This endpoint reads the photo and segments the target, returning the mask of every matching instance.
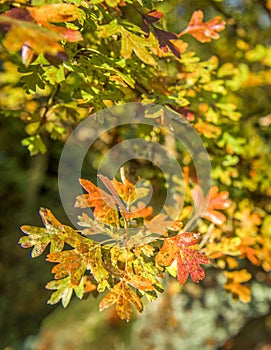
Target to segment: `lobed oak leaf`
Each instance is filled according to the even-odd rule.
[[[35,23],[15,19],[6,15],[5,13],[0,16],[0,25],[4,26],[9,27],[8,31],[3,41],[4,46],[10,51],[20,51],[22,47],[27,46],[31,48],[36,54],[49,54],[53,56],[56,56],[61,53],[64,57],[66,54],[59,42],[62,38],[62,36],[46,28],[41,27]]]
[[[182,286],[185,283],[190,273],[192,281],[196,283],[205,277],[205,273],[204,269],[199,265],[204,264],[208,264],[209,260],[204,254],[192,249],[182,249],[177,257],[177,279]]]
[[[138,258],[142,252],[145,256],[150,257],[154,255],[155,248],[149,244],[144,244],[146,245],[143,245],[135,247],[135,254]]]
[[[169,239],[165,239],[162,247],[159,251],[155,257],[155,260],[158,265],[165,266],[170,266],[176,258],[179,250],[175,244]]]
[[[96,186],[88,180],[80,179],[80,183],[83,188],[89,193],[87,194],[80,195],[76,197],[75,207],[81,208],[94,207],[94,216],[96,219],[108,224],[112,224],[117,225],[119,220],[118,213],[116,205],[116,199],[111,195]]]
[[[46,284],[46,288],[50,290],[56,290],[51,296],[47,303],[52,305],[58,303],[61,299],[63,307],[66,308],[68,305],[71,299],[73,292],[74,291],[77,297],[81,299],[83,299],[82,298],[84,294],[84,283],[82,278],[80,282],[77,286],[72,286],[71,284],[70,277],[68,277],[55,281],[51,281]]]
[[[158,41],[160,49],[161,49],[166,53],[168,52],[168,48],[176,57],[180,58],[181,56],[180,46],[174,44],[172,41],[178,39],[178,38],[177,34],[170,32],[165,31],[157,28],[153,26],[153,29]]]
[[[166,233],[168,228],[173,224],[173,222],[165,219],[168,219],[168,216],[164,214],[159,214],[155,216],[155,217],[148,221],[145,221],[145,227],[150,231],[153,233],[156,233],[162,235]]]
[[[101,311],[116,304],[116,309],[117,313],[121,319],[128,321],[131,319],[133,313],[132,304],[134,305],[139,312],[143,312],[143,305],[140,299],[134,291],[127,285],[125,281],[121,281],[112,288],[102,300],[99,305],[100,312]]]
[[[185,47],[179,44],[181,43],[176,44],[171,41],[178,39],[178,38],[177,34],[170,32],[165,31],[160,29],[153,25],[153,23],[157,22],[158,20],[162,18],[163,14],[160,12],[156,10],[152,10],[146,14],[141,14],[143,22],[142,23],[142,28],[145,33],[145,37],[149,37],[151,29],[151,27],[158,41],[160,49],[166,53],[168,52],[168,48],[176,57],[180,58],[182,50]]]
[[[243,270],[228,272],[230,271],[225,271],[224,273],[227,278],[227,282],[224,286],[225,289],[230,291],[233,295],[234,297],[237,296],[245,303],[250,302],[251,298],[251,292],[248,286],[243,285],[240,283],[244,283],[247,282],[251,279],[252,275],[245,269],[241,269]]]
[[[99,177],[104,184],[110,192],[112,196],[112,197],[117,205],[119,206],[120,212],[124,214],[125,217],[126,209],[117,192],[113,182],[107,178],[107,177],[100,174]]]
[[[43,222],[46,228],[29,226],[25,225],[20,228],[27,236],[20,237],[19,244],[24,248],[34,247],[31,253],[31,257],[36,257],[42,254],[48,245],[51,244],[50,249],[51,252],[57,252],[61,251],[64,247],[65,241],[65,234],[67,230],[67,226],[60,223],[48,209],[41,208],[39,212]]]
[[[207,219],[215,224],[219,225],[223,224],[226,220],[226,216],[215,209],[226,209],[230,207],[232,202],[229,198],[228,200],[229,194],[226,190],[218,193],[218,186],[213,186],[205,198],[202,190],[198,184],[192,190],[192,197],[197,206],[196,206],[200,216]],[[208,205],[206,210],[205,208],[204,214],[201,213],[204,209],[205,204],[208,197],[209,199]]]
[[[50,63],[54,64],[58,64],[63,60],[67,60],[68,56],[58,41],[63,39],[72,42],[82,40],[81,32],[63,27],[52,25],[51,22],[58,23],[73,21],[79,17],[80,13],[76,6],[71,4],[51,4],[38,7],[14,8],[0,15],[0,25],[6,33],[3,43],[6,48],[11,51],[18,51],[22,50],[22,59],[26,66],[32,62],[38,54],[44,54]]]
[[[80,14],[79,10],[75,5],[69,4],[50,4],[37,7],[27,7],[27,9],[30,13],[32,17],[37,23],[62,35],[63,39],[64,39],[70,42],[74,42],[82,40],[82,36],[79,31],[53,25],[50,23],[59,23],[70,22],[75,20],[79,18]]]
[[[118,194],[119,197],[123,199],[123,201],[129,204],[132,204],[137,198],[136,188],[134,184],[129,181],[129,180],[125,178],[125,179],[124,183],[122,183],[113,178],[113,183],[114,187]]]
[[[149,65],[156,66],[156,62],[152,55],[148,52],[146,48],[152,45],[149,41],[137,35],[126,30],[122,27],[120,28],[121,34],[121,54],[124,58],[128,59],[132,56],[132,52],[134,52],[137,57],[143,62]]]
[[[128,283],[134,287],[134,288],[145,291],[149,291],[154,290],[154,287],[151,281],[147,278],[143,276],[128,272],[127,277],[125,278],[127,282]]]
[[[185,34],[189,34],[199,41],[204,43],[205,42],[209,42],[213,39],[218,39],[219,37],[218,31],[219,32],[220,32],[225,29],[226,22],[222,20],[220,16],[217,16],[210,20],[206,22],[203,22],[204,15],[202,11],[200,10],[199,10],[194,12],[189,23],[187,28],[178,35],[179,37]]]
[[[259,240],[259,236],[254,237],[249,235],[249,233],[243,234],[242,229],[237,229],[236,231],[239,239],[240,236],[240,244],[238,248],[240,252],[241,257],[246,257],[251,263],[255,265],[259,265],[261,261],[259,257],[261,255],[260,254],[259,250],[255,249],[258,245],[258,249],[259,249],[259,245],[258,244]]]
[[[145,14],[142,14],[141,12],[142,20],[143,20],[142,27],[143,31],[146,33],[146,37],[148,37],[150,33],[150,25],[155,22],[162,18],[163,14],[160,12],[156,10],[153,10]]]
[[[175,244],[180,249],[177,255],[177,279],[182,286],[185,282],[190,274],[192,281],[196,283],[205,277],[205,273],[203,269],[200,265],[203,264],[208,264],[209,260],[207,256],[197,250],[196,246],[198,242],[198,238],[199,236],[192,232],[183,232],[185,233],[179,234],[171,239]]]
[[[27,9],[30,13],[37,23],[42,24],[46,23],[47,24],[51,22],[53,23],[57,23],[70,22],[75,20],[79,18],[80,14],[79,10],[76,6],[72,4],[59,3],[57,4],[48,4],[37,7],[27,7]]]
[[[61,279],[65,277],[70,276],[70,281],[72,286],[80,285],[79,284],[87,268],[88,263],[88,259],[87,255],[80,252],[74,249],[75,250],[69,250],[60,252],[52,253],[48,255],[46,260],[52,262],[58,262],[58,264],[53,267],[52,271],[55,275],[55,279]]]

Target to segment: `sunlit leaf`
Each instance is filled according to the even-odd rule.
[[[101,301],[99,306],[101,311],[112,306],[116,303],[116,309],[117,313],[121,319],[128,321],[131,319],[133,312],[132,307],[132,303],[140,313],[143,311],[143,305],[140,299],[132,289],[128,287],[125,281],[122,281],[117,284],[107,294]]]
[[[174,243],[169,239],[165,239],[162,247],[159,251],[155,258],[155,260],[158,265],[165,266],[170,266],[177,257],[178,249]]]
[[[203,22],[204,15],[202,11],[200,10],[196,10],[198,11],[194,11],[188,26],[184,31],[179,34],[179,36],[181,36],[185,34],[189,34],[191,35],[199,41],[202,42],[208,42],[212,40],[213,39],[218,39],[219,37],[218,31],[219,32],[223,30],[224,30],[226,23],[218,16],[206,22]]]
[[[207,198],[209,197],[209,200],[207,208],[203,214],[201,211],[204,207],[206,200],[202,191],[199,185],[196,185],[192,190],[192,196],[194,201],[199,209],[199,215],[218,225],[223,224],[226,220],[226,216],[218,211],[216,210],[226,209],[230,207],[232,202],[229,198],[229,192],[225,191],[218,193],[218,186],[213,186],[208,193]]]
[[[64,236],[60,234],[65,232],[65,226],[60,223],[53,215],[50,210],[42,208],[40,210],[40,215],[45,225],[45,228],[40,227],[26,226],[22,226],[21,229],[27,236],[20,237],[19,244],[24,248],[34,247],[31,254],[32,257],[36,257],[42,254],[48,245],[51,244],[50,251],[53,252],[60,252],[64,247]]]

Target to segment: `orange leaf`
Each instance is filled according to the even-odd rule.
[[[116,309],[117,313],[121,319],[128,321],[131,319],[133,311],[131,303],[136,307],[139,312],[143,312],[143,305],[140,299],[135,292],[128,287],[125,281],[122,281],[117,284],[108,293],[101,301],[99,307],[100,311],[110,307],[116,304]]]
[[[127,282],[137,289],[149,291],[153,290],[154,288],[151,281],[143,276],[138,275],[131,273],[129,273],[127,278],[126,279]]]
[[[27,9],[30,13],[37,23],[62,35],[64,40],[65,39],[70,42],[74,42],[82,40],[82,37],[80,32],[76,30],[73,30],[53,25],[50,23],[57,23],[70,22],[75,20],[81,15],[78,9],[75,5],[69,4],[48,4],[50,5],[45,5],[38,7],[27,7]]]
[[[196,283],[198,282],[205,277],[205,273],[204,269],[199,265],[202,264],[207,264],[209,263],[209,259],[203,254],[195,250],[189,249],[183,249],[177,257],[177,278],[180,284],[183,285],[186,281],[189,275],[190,274],[192,281]]]
[[[51,23],[57,23],[70,22],[75,20],[78,19],[78,18],[80,14],[78,9],[75,5],[59,3],[60,4],[52,4],[44,5],[37,7],[27,7],[27,9],[31,14],[31,15],[35,20],[37,23],[41,24],[53,22]]]
[[[219,37],[218,31],[219,32],[220,32],[225,29],[226,22],[222,20],[220,16],[217,16],[210,20],[206,22],[203,22],[204,15],[202,11],[200,10],[199,10],[194,12],[192,16],[188,26],[184,31],[179,34],[179,36],[181,36],[185,34],[189,34],[191,35],[196,39],[201,42],[209,42],[213,39],[218,39]]]
[[[203,215],[199,212],[203,209],[206,199],[199,185],[196,185],[192,190],[192,196],[194,201],[197,205],[198,210],[200,215],[215,224],[219,225],[223,224],[226,220],[226,216],[215,209],[226,209],[230,207],[232,202],[228,199],[229,193],[225,191],[218,193],[218,186],[213,186],[206,197],[210,196],[208,206]]]
[[[231,291],[235,297],[235,295],[239,297],[241,301],[245,303],[250,302],[251,298],[251,292],[248,286],[241,285],[241,283],[247,282],[251,279],[252,275],[245,269],[243,269],[239,271],[234,271],[230,272],[226,271],[224,273],[228,280],[227,281],[224,287],[225,289]]]
[[[77,196],[75,206],[79,208],[95,207],[94,214],[95,218],[105,223],[109,224],[118,224],[119,219],[118,216],[118,212],[116,206],[116,199],[111,195],[100,189],[88,180],[80,179],[80,183],[83,188],[89,193]]]
[[[155,260],[158,265],[165,266],[170,266],[176,258],[178,250],[178,249],[174,243],[169,239],[165,239],[162,247],[158,253],[155,258]]]
[[[87,255],[85,255],[76,250],[69,250],[65,251],[53,253],[48,255],[46,260],[52,262],[58,262],[58,264],[53,267],[52,271],[55,275],[55,279],[61,279],[69,275],[70,275],[71,279],[71,284],[76,286],[80,284],[81,279],[84,274],[87,267],[88,260],[87,259]]]

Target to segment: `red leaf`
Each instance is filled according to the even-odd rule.
[[[186,281],[190,273],[192,281],[196,283],[205,277],[205,272],[200,265],[203,264],[208,264],[209,260],[204,254],[190,248],[186,248],[181,250],[179,255],[177,257],[177,279],[182,286]]]
[[[205,273],[203,269],[200,265],[209,263],[209,259],[202,253],[197,250],[196,246],[198,242],[198,235],[192,232],[186,232],[169,239],[165,239],[163,246],[160,250],[155,259],[156,263],[162,266],[170,266],[177,257],[177,279],[182,286],[185,283],[190,274],[192,281],[197,283],[198,282],[205,277]]]
[[[184,31],[179,34],[179,36],[181,36],[185,34],[189,34],[191,35],[199,41],[202,42],[209,42],[213,39],[218,39],[219,37],[218,31],[219,32],[225,29],[226,22],[221,19],[221,17],[217,16],[210,20],[206,22],[203,22],[204,15],[202,11],[200,10],[199,10],[194,12],[192,16],[188,26]]]
[[[186,281],[190,273],[192,281],[197,283],[198,282],[205,277],[205,273],[203,269],[200,265],[209,263],[209,259],[202,253],[198,252],[194,247],[198,242],[198,235],[192,232],[186,232],[175,236],[172,240],[175,242],[176,246],[180,248],[180,252],[177,256],[177,279],[182,286]]]

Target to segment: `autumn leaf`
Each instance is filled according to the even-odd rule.
[[[237,296],[245,303],[250,302],[251,298],[251,292],[249,287],[241,284],[247,282],[251,279],[252,275],[245,269],[241,269],[243,270],[229,272],[231,271],[225,271],[224,273],[227,278],[227,282],[224,286],[224,288],[232,293],[234,297]]]
[[[143,311],[143,305],[140,299],[134,291],[129,287],[125,281],[121,281],[112,288],[102,300],[99,305],[100,312],[101,311],[108,308],[116,304],[116,309],[117,313],[122,320],[130,321],[133,313],[132,303],[140,313]]]
[[[68,305],[71,299],[73,292],[75,292],[76,296],[80,299],[82,299],[84,294],[84,284],[83,277],[81,280],[79,284],[75,286],[71,285],[70,277],[68,277],[58,280],[51,281],[46,284],[46,288],[50,290],[56,290],[51,296],[47,303],[53,305],[57,303],[61,300],[63,306],[65,309]]]
[[[218,39],[219,37],[218,31],[219,32],[220,32],[225,29],[226,22],[222,20],[220,16],[217,16],[210,20],[206,22],[203,22],[204,15],[202,11],[200,10],[194,12],[189,23],[188,27],[178,35],[179,37],[184,35],[185,34],[189,34],[199,41],[204,43],[205,42],[209,42],[213,39]]]
[[[128,272],[126,277],[125,278],[126,281],[135,288],[144,291],[150,291],[154,289],[154,286],[153,286],[151,281],[147,278],[146,277],[134,274],[135,273]]]
[[[76,6],[69,4],[51,4],[35,8],[30,7],[22,8],[14,8],[0,15],[0,25],[6,33],[3,43],[6,48],[11,51],[18,51],[22,50],[22,58],[26,66],[30,64],[37,54],[44,54],[52,64],[68,58],[66,53],[58,41],[63,40],[72,42],[82,40],[81,32],[53,25],[49,22],[61,23],[76,20],[79,16],[79,12]]]
[[[148,37],[150,33],[150,25],[155,22],[162,18],[163,14],[160,12],[156,10],[153,10],[145,14],[142,14],[141,12],[142,20],[143,20],[142,27],[143,31],[146,33],[146,37]]]
[[[27,236],[20,237],[19,244],[24,248],[34,247],[31,253],[31,257],[36,257],[42,254],[48,245],[51,244],[50,248],[50,252],[60,252],[64,247],[65,240],[64,236],[60,233],[65,234],[67,226],[61,224],[53,215],[50,210],[41,208],[39,212],[43,222],[45,224],[45,228],[40,227],[26,226],[22,226],[21,229]]]
[[[218,186],[213,186],[209,191],[205,199],[201,186],[197,185],[192,189],[192,197],[200,216],[207,219],[215,224],[219,225],[223,224],[226,220],[226,216],[215,209],[221,210],[222,209],[226,209],[230,207],[232,202],[229,198],[229,192],[225,191],[218,193]],[[204,212],[205,213],[201,213],[204,209],[205,204],[208,197],[209,197],[208,205]]]
[[[94,208],[94,215],[96,219],[108,224],[118,225],[119,220],[118,213],[116,205],[116,200],[113,196],[98,188],[98,187],[88,180],[80,179],[80,183],[83,188],[89,193],[87,194],[80,195],[76,197],[75,207],[82,208],[88,208],[86,207]]]
[[[170,32],[165,31],[154,26],[153,23],[157,22],[163,15],[162,13],[156,10],[153,10],[145,14],[140,13],[142,17],[143,22],[142,24],[142,28],[145,33],[145,37],[149,37],[151,31],[151,27],[158,41],[160,49],[166,53],[167,53],[169,49],[176,57],[180,58],[181,54],[181,50],[183,49],[183,46],[178,45],[180,44],[175,45],[172,41],[178,39],[178,38],[177,34]]]
[[[166,233],[168,228],[170,228],[173,223],[172,221],[167,220],[168,218],[169,217],[165,214],[159,214],[150,220],[144,222],[145,226],[150,232],[155,233],[162,235]]]
[[[204,269],[199,265],[204,264],[208,264],[209,260],[204,254],[198,251],[194,247],[198,242],[198,236],[191,232],[186,232],[173,237],[172,240],[176,246],[180,248],[179,254],[177,254],[177,279],[182,286],[185,282],[190,274],[192,281],[196,283],[205,277],[205,273]]]
[[[45,5],[38,7],[27,7],[27,9],[31,15],[37,23],[62,35],[63,39],[67,40],[69,42],[74,42],[82,40],[82,36],[80,32],[76,30],[68,29],[67,28],[53,25],[50,23],[61,23],[74,21],[79,18],[80,14],[79,10],[75,5],[69,4],[48,4],[50,5]]]
[[[152,207],[145,207],[144,203],[140,202],[138,203],[138,207],[134,206],[131,207],[129,212],[127,214],[128,221],[129,220],[136,218],[141,218],[145,219],[151,216],[153,212],[153,211]],[[141,205],[142,203],[142,207]]]
[[[160,49],[161,49],[166,53],[167,53],[169,49],[176,57],[180,58],[181,56],[181,54],[179,46],[175,45],[172,41],[178,39],[178,38],[177,34],[170,32],[165,31],[157,28],[153,26],[153,29],[158,41]]]
[[[176,258],[179,250],[175,244],[169,239],[165,239],[162,247],[157,254],[155,258],[156,263],[159,265],[164,266],[166,267],[171,265]]]
[[[87,254],[83,254],[75,249],[73,250],[69,250],[61,252],[57,252],[49,254],[46,260],[52,262],[58,262],[58,264],[53,267],[52,271],[55,275],[55,279],[61,279],[65,277],[70,276],[71,286],[75,286],[79,284],[83,276],[88,265],[88,258]]]
[[[182,286],[185,283],[189,275],[190,275],[193,282],[198,282],[205,277],[205,273],[203,269],[200,265],[209,263],[209,259],[202,253],[198,251],[196,246],[198,242],[198,235],[191,232],[184,232],[186,233],[179,234],[171,238],[165,239],[162,247],[158,253],[155,258],[156,263],[161,266],[169,267],[176,259],[177,265],[177,279]]]
[[[98,176],[110,192],[112,196],[113,199],[118,206],[120,211],[124,216],[125,218],[126,209],[118,194],[115,187],[114,182],[111,182],[107,177],[100,174]]]
[[[62,55],[63,59],[67,57],[65,52],[59,42],[62,38],[62,36],[46,28],[41,27],[34,23],[15,19],[4,14],[0,15],[0,24],[3,26],[7,26],[10,28],[7,33],[3,41],[3,45],[10,51],[19,51],[25,46],[29,47],[37,54],[49,54],[53,56],[57,56]]]

